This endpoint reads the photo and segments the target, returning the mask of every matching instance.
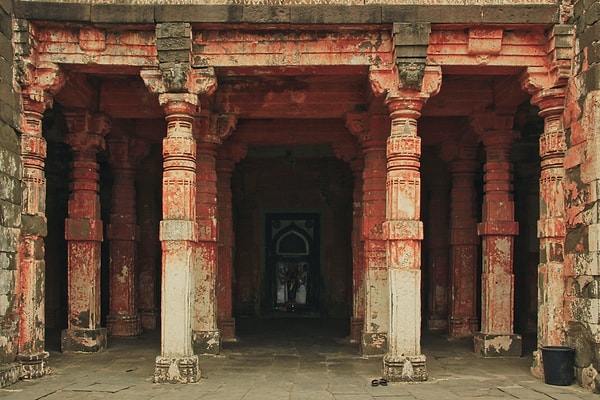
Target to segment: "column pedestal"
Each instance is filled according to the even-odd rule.
[[[211,354],[215,355],[220,353],[221,349],[221,334],[220,330],[206,331],[198,331],[194,330],[192,333],[192,345],[194,354]]]
[[[186,357],[180,357],[174,358],[162,356],[157,356],[155,360],[155,371],[153,379],[154,383],[195,383],[200,379],[201,373],[199,366],[199,360],[197,355]]]
[[[88,353],[93,352],[97,352],[103,350],[107,347],[107,328],[100,328],[96,329],[66,329],[61,332],[61,349],[63,353],[82,352]]]
[[[389,354],[385,354],[383,361],[383,372],[384,376],[388,377],[388,380],[394,382],[402,382],[425,381],[428,379],[428,375],[426,367],[426,355],[406,356],[393,356]]]
[[[522,336],[515,334],[497,334],[478,332],[474,336],[474,350],[477,355],[485,357],[520,357],[522,354]]]
[[[17,354],[17,361],[19,362],[21,371],[20,376],[21,379],[31,379],[43,377],[45,375],[49,372],[49,368],[47,366],[47,361],[49,357],[49,353],[45,351],[34,354]]]

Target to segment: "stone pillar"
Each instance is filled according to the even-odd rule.
[[[222,342],[237,342],[235,323],[233,316],[233,291],[234,271],[233,266],[234,244],[234,232],[232,208],[232,198],[231,183],[232,173],[235,165],[242,157],[237,148],[231,145],[223,145],[219,150],[217,158],[217,198],[219,222],[218,231],[217,300],[217,325],[221,333]]]
[[[417,118],[426,99],[417,93],[407,92],[388,98],[392,122],[391,134],[387,141],[386,221],[383,226],[383,233],[386,240],[386,251],[390,300],[390,324],[388,334],[388,352],[384,358],[384,375],[393,381],[402,380],[427,380],[425,356],[421,354],[420,342],[421,336],[421,244],[423,237],[423,228],[420,220],[421,194],[420,166],[421,140],[417,133]]]
[[[143,330],[153,330],[157,329],[160,316],[158,304],[157,289],[160,277],[158,272],[160,264],[160,248],[159,233],[160,207],[159,200],[161,191],[160,184],[160,177],[163,169],[154,157],[147,157],[141,162],[136,175],[137,201],[137,220],[139,228],[138,254],[137,261],[137,285],[138,313]]]
[[[427,379],[426,360],[420,349],[421,329],[421,243],[424,231],[420,219],[421,195],[420,164],[421,142],[417,134],[417,120],[420,116],[422,107],[430,96],[438,93],[441,85],[441,68],[437,66],[426,66],[430,29],[429,23],[394,23],[393,28],[395,65],[372,66],[369,75],[372,90],[377,95],[386,93],[386,103],[390,113],[391,128],[386,147],[387,168],[386,183],[386,220],[382,227],[383,237],[386,242],[386,261],[388,272],[389,326],[387,337],[388,350],[383,360],[383,374],[389,381],[422,381]]]
[[[45,281],[44,238],[47,232],[46,221],[46,181],[44,172],[46,153],[46,142],[42,135],[42,120],[44,111],[52,104],[51,93],[57,92],[63,83],[63,78],[57,67],[35,70],[37,81],[47,83],[42,87],[27,86],[22,92],[23,108],[21,119],[21,151],[23,184],[21,218],[21,239],[19,253],[19,268],[17,293],[20,302],[19,341],[17,358],[21,368],[21,377],[27,379],[40,377],[48,373],[47,364],[48,354],[45,350]]]
[[[477,275],[479,238],[477,234],[477,223],[475,177],[479,164],[476,159],[477,147],[474,136],[468,135],[472,140],[467,140],[467,143],[444,143],[442,148],[443,158],[448,161],[451,173],[450,214],[450,290],[449,321],[448,329],[450,338],[470,337],[479,330],[479,322],[477,308]]]
[[[387,348],[387,334],[389,323],[388,275],[386,262],[385,243],[382,227],[386,219],[386,169],[385,142],[389,132],[389,115],[368,116],[364,114],[352,114],[347,117],[347,125],[353,134],[358,137],[362,150],[364,161],[362,176],[362,231],[361,235],[364,242],[364,319],[360,341],[361,354],[365,355],[384,354]]]
[[[161,321],[161,355],[156,358],[154,382],[173,382],[192,383],[201,379],[197,356],[192,353],[192,307],[193,295],[192,266],[198,231],[196,220],[196,143],[192,134],[192,127],[198,99],[196,95],[185,93],[166,93],[159,96],[159,101],[166,111],[167,135],[163,142],[162,219],[160,223],[159,234],[162,251]]]
[[[354,179],[353,198],[353,227],[351,235],[352,247],[352,314],[350,324],[350,343],[360,343],[361,341],[364,323],[365,307],[365,288],[364,284],[365,268],[365,255],[364,240],[362,236],[363,202],[363,184],[364,158],[357,158],[349,162]]]
[[[540,258],[538,268],[538,308],[537,339],[538,348],[545,346],[560,346],[565,344],[565,315],[563,311],[564,307],[565,277],[564,264],[565,220],[564,191],[562,183],[564,175],[564,153],[566,149],[565,134],[562,119],[566,91],[564,87],[539,91],[530,101],[539,107],[539,115],[544,118],[544,130],[539,139],[539,148],[541,160],[540,193],[540,214],[538,222],[538,234],[540,250]],[[539,351],[533,357],[538,360],[538,371],[533,371],[536,375],[541,377],[543,371],[541,367]]]
[[[196,251],[196,266],[193,271],[195,288],[194,292],[193,329],[192,341],[195,354],[219,354],[221,347],[221,334],[217,327],[217,298],[216,294],[217,276],[218,221],[217,214],[217,185],[216,152],[223,139],[230,135],[235,124],[233,116],[226,115],[218,116],[214,114],[201,115],[196,118],[195,133],[197,140],[197,179],[196,220],[198,228],[198,243]]]
[[[110,286],[109,313],[107,317],[107,330],[109,335],[116,336],[135,336],[141,334],[141,325],[137,307],[136,279],[137,275],[136,267],[137,263],[136,247],[138,238],[138,230],[136,212],[135,167],[138,160],[147,154],[148,147],[145,141],[130,138],[132,126],[119,126],[118,131],[114,125],[113,130],[108,139],[108,144],[110,159],[114,181],[112,191],[112,203],[110,219],[110,223],[107,228],[107,237],[109,244],[110,263],[109,268],[109,282]]]
[[[427,328],[432,331],[446,331],[448,326],[448,243],[448,184],[445,174],[431,177],[431,193],[429,205],[429,219],[426,234],[429,255],[428,260],[428,276],[429,280],[428,305],[429,314],[427,318]]]
[[[194,286],[192,270],[197,247],[198,229],[196,218],[196,153],[197,149],[192,130],[199,103],[198,94],[212,93],[217,87],[213,68],[194,70],[186,70],[172,65],[161,70],[152,69],[140,71],[142,78],[151,91],[159,94],[158,99],[166,114],[167,135],[163,142],[162,217],[159,233],[162,251],[161,314],[161,354],[156,358],[154,382],[193,383],[200,379],[198,356],[193,354],[192,333]],[[162,35],[172,30],[191,33],[189,24],[162,24],[157,30]],[[184,88],[189,92],[181,92]]]
[[[104,116],[85,112],[65,112],[69,132],[66,137],[66,143],[72,148],[73,160],[71,164],[71,192],[68,204],[68,217],[65,222],[65,237],[68,243],[68,328],[62,332],[61,347],[63,352],[95,352],[106,348],[106,328],[100,328],[100,298],[101,294],[100,281],[101,256],[100,251],[103,238],[102,222],[100,213],[98,164],[96,160],[96,154],[105,147],[104,137],[108,132],[110,127],[108,121]]]
[[[518,224],[514,219],[514,205],[512,189],[512,164],[509,159],[511,149],[516,134],[512,131],[513,117],[487,113],[474,115],[473,124],[485,147],[486,161],[484,168],[484,194],[482,216],[482,222],[478,224],[478,233],[482,239],[482,311],[481,331],[474,335],[475,352],[483,357],[502,356],[521,356],[522,346],[521,337],[513,333],[514,306],[514,276],[513,272],[514,244],[514,236],[518,234]]]

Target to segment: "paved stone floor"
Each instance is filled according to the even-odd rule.
[[[423,340],[423,351],[427,358],[429,381],[420,383],[391,383],[386,386],[371,387],[371,381],[381,375],[381,358],[364,358],[358,355],[357,345],[350,345],[344,337],[344,325],[330,321],[288,318],[260,321],[238,320],[239,343],[224,344],[221,356],[201,356],[202,381],[195,384],[152,384],[154,360],[159,351],[159,338],[157,333],[147,333],[136,339],[110,339],[108,349],[98,354],[65,355],[53,350],[50,356],[51,374],[41,379],[20,382],[0,390],[0,398],[33,400],[106,399],[179,399],[272,400],[333,399],[337,400],[398,399],[402,400],[423,399],[447,400],[492,399],[600,399],[600,395],[590,393],[574,384],[570,386],[551,386],[536,379],[528,372],[531,361],[530,353],[525,357],[509,359],[480,359],[473,354],[470,341],[448,341],[442,336],[426,334]],[[58,348],[49,334],[48,348]]]

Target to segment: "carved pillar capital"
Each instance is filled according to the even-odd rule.
[[[548,65],[541,67],[528,67],[520,76],[521,85],[522,89],[531,94],[534,94],[541,90],[561,86],[565,86],[570,77],[573,57],[573,47],[575,32],[574,25],[564,24],[555,25],[548,35],[547,39]]]
[[[135,168],[138,162],[148,155],[150,148],[149,143],[145,140],[132,137],[125,133],[114,134],[111,131],[111,134],[108,138],[109,161],[112,167],[118,169],[126,169]]]
[[[200,113],[196,115],[193,129],[196,139],[200,142],[212,143],[217,145],[222,143],[226,139],[231,136],[236,127],[237,121],[237,115],[230,113],[221,114],[209,113]]]
[[[35,102],[51,105],[52,100],[51,96],[59,92],[65,83],[65,76],[58,65],[51,63],[42,63],[39,65],[33,65],[30,61],[26,60],[21,62],[21,66],[17,76],[17,80],[21,87],[23,98]]]
[[[358,157],[359,157],[359,150],[356,145],[356,144],[349,140],[345,142],[337,142],[333,144],[333,150],[336,157],[348,163],[350,163]]]
[[[169,80],[165,79],[164,71],[157,68],[147,69],[142,69],[139,74],[150,91],[159,95],[168,93],[177,94],[181,94],[202,95],[209,96],[213,94],[217,87],[217,81],[215,72],[213,67],[207,67],[203,68],[191,68],[185,71],[179,71],[177,72],[186,76],[178,79],[185,79],[184,90],[171,90],[172,85]]]
[[[95,153],[105,148],[105,142],[104,138],[111,128],[110,120],[104,114],[93,114],[87,111],[67,111],[64,113],[69,132],[66,137],[65,142],[77,152]]]
[[[352,135],[356,136],[360,145],[365,148],[384,145],[390,131],[390,120],[389,115],[371,115],[367,113],[355,112],[355,113],[346,113],[346,126]]]

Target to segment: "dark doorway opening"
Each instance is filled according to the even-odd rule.
[[[265,218],[265,274],[266,304],[271,310],[279,312],[317,312],[319,305],[320,270],[320,217],[318,213],[266,213]]]

